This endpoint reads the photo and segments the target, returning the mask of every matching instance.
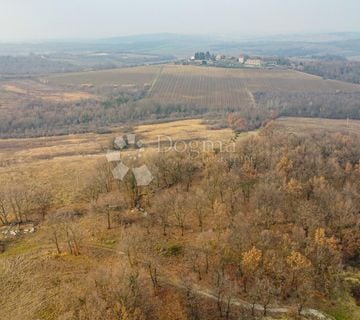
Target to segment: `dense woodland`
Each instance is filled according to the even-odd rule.
[[[135,93],[127,93],[121,94],[101,102],[94,100],[86,100],[76,103],[52,103],[39,100],[25,103],[10,110],[6,109],[0,109],[0,137],[4,138],[15,137],[35,137],[53,135],[88,132],[107,132],[111,126],[127,123],[145,121],[172,120],[206,115],[212,118],[223,119],[219,124],[226,122],[226,118],[228,113],[236,112],[243,117],[247,118],[248,125],[247,128],[252,129],[257,128],[265,120],[268,113],[257,109],[253,110],[248,108],[236,106],[227,108],[223,107],[196,106],[187,104],[162,104],[150,99],[142,99],[146,94],[146,92],[137,92]]]
[[[258,108],[268,110],[274,110],[280,115],[284,116],[317,117],[339,119],[344,119],[348,118],[353,119],[360,119],[360,93],[346,93],[342,92],[330,93],[317,93],[313,92],[299,93],[265,93],[257,92],[255,96],[258,104]]]
[[[49,192],[30,192],[28,186],[2,185],[0,195],[0,216],[3,224],[32,218],[51,228],[45,240],[59,254],[65,251],[74,256],[88,254],[85,249],[86,235],[92,233],[88,222],[85,227],[80,223],[87,217],[100,216],[111,227],[110,222],[122,225],[120,241],[117,249],[127,254],[106,267],[88,270],[87,280],[69,284],[59,284],[55,309],[59,319],[167,319],[175,317],[179,319],[252,319],[256,315],[267,315],[272,305],[287,305],[294,318],[308,307],[321,309],[327,307],[325,301],[336,301],[359,289],[344,281],[344,272],[360,264],[360,184],[360,143],[356,136],[341,134],[321,134],[304,137],[296,136],[269,123],[258,135],[238,143],[234,152],[203,152],[196,150],[186,153],[167,153],[148,158],[147,163],[156,178],[149,187],[137,187],[131,174],[125,181],[113,182],[111,172],[112,166],[107,163],[99,163],[98,171],[89,175],[88,183],[78,200],[92,205],[89,213],[51,214]],[[214,300],[205,299],[197,294],[194,284],[214,292]],[[111,214],[104,204],[111,196],[119,201],[119,207]],[[9,267],[1,276],[1,284],[6,284],[13,271]],[[250,303],[247,307],[234,306],[231,302],[242,298]],[[176,275],[170,276],[168,270],[177,270]],[[51,260],[44,260],[43,264],[51,266]],[[255,303],[262,306],[261,312],[255,308]],[[42,213],[34,219],[35,212]]]
[[[267,121],[278,116],[290,116],[317,117],[341,119],[360,119],[360,94],[340,92],[332,93],[315,93],[258,92],[254,94],[256,101],[256,107],[242,105],[230,107],[200,106],[189,104],[163,104],[146,97],[146,91],[129,92],[112,94],[105,101],[86,100],[75,103],[63,102],[57,103],[39,100],[24,103],[10,109],[0,109],[0,137],[4,138],[15,137],[31,137],[88,132],[107,132],[111,126],[132,122],[147,121],[172,120],[189,117],[204,116],[210,119],[217,119],[217,126],[215,123],[213,128],[222,127],[227,123],[227,117],[229,113],[233,113],[244,120],[239,126],[230,126],[238,131],[246,131],[258,128]]]
[[[349,82],[354,83],[360,83],[360,62],[356,61],[349,61],[344,58],[342,59],[338,57],[326,56],[321,59],[317,59],[313,61],[305,61],[300,63],[296,68],[300,70],[312,74],[320,76],[326,79],[331,79]]]

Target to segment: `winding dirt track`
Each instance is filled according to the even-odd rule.
[[[309,317],[312,319],[325,320],[335,320],[334,318],[318,310],[310,308],[304,308],[301,313],[302,316]],[[264,312],[264,307],[259,304],[255,304],[254,306],[250,303],[244,300],[240,299],[231,299],[231,305],[251,310],[253,307],[255,311]],[[193,285],[191,289],[195,293],[200,296],[202,296],[214,300],[218,299],[215,293],[208,289],[201,288],[195,285]],[[270,306],[266,308],[267,314],[293,314],[294,309],[287,306],[279,307],[272,307]],[[159,277],[162,282],[180,289],[189,289],[178,279],[165,276]],[[108,251],[115,253],[119,255],[126,255],[126,253],[121,251],[96,245],[87,245],[87,247],[97,249]]]
[[[188,290],[190,286],[187,286],[178,278],[171,275],[166,275],[166,270],[160,270],[162,274],[159,278],[160,282],[177,288],[183,290]],[[319,320],[335,320],[334,318],[318,310],[309,308],[304,308],[301,314],[307,318]],[[215,291],[193,284],[190,288],[196,295],[217,301],[218,299]],[[253,305],[245,300],[239,299],[232,299],[230,303],[231,305],[244,308],[250,310],[254,309],[255,311],[263,313],[265,308],[262,305],[258,304]],[[294,314],[294,308],[287,306],[268,306],[266,309],[266,313],[270,315],[290,314]],[[121,251],[95,244],[86,243],[86,244],[81,245],[86,248],[108,252],[121,256],[126,256],[126,253]],[[40,248],[42,253],[44,250],[49,250],[53,246],[44,246]],[[42,305],[46,301],[43,301],[35,305],[35,309]],[[76,273],[71,272],[69,273],[64,273],[63,276],[72,275]],[[83,274],[83,271],[77,271],[76,274],[82,274]],[[139,261],[140,263],[144,263],[144,261]],[[16,308],[15,303],[13,308]]]

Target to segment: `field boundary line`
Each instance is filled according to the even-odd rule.
[[[245,90],[249,96],[254,108],[258,107],[257,106],[257,104],[254,96],[252,92],[245,86]]]
[[[147,96],[150,97],[153,89],[157,82],[161,76],[164,68],[165,68],[165,66],[161,66],[159,69],[159,70],[156,75],[152,82],[151,87],[149,88]]]

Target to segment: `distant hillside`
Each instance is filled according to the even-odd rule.
[[[272,56],[309,56],[329,54],[340,55],[349,58],[360,57],[360,33],[337,33],[306,35],[294,35],[259,37],[244,37],[240,38],[219,36],[185,35],[171,34],[165,33],[163,34],[155,34],[115,37],[105,39],[61,41],[52,41],[31,43],[13,44],[0,44],[0,55],[10,55],[27,54],[31,52],[38,53],[61,53],[82,54],[91,52],[124,53],[131,53],[150,54],[181,57],[187,56],[199,50],[225,53],[232,54],[246,53],[255,55]]]
[[[27,56],[20,56],[16,57],[10,56],[0,56],[0,75],[26,75],[47,73],[56,72],[71,72],[79,70],[79,68],[72,64],[64,61],[58,61],[51,59],[47,57],[36,55],[31,55]]]

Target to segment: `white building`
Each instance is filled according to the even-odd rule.
[[[244,64],[245,63],[245,59],[244,55],[240,55],[239,59],[238,57],[238,61],[240,64]]]
[[[257,58],[253,58],[255,59],[248,59],[245,61],[245,65],[255,67],[261,67],[263,63],[261,59]]]
[[[219,54],[217,55],[216,55],[215,59],[216,61],[225,60],[226,58],[226,56],[224,55]]]

